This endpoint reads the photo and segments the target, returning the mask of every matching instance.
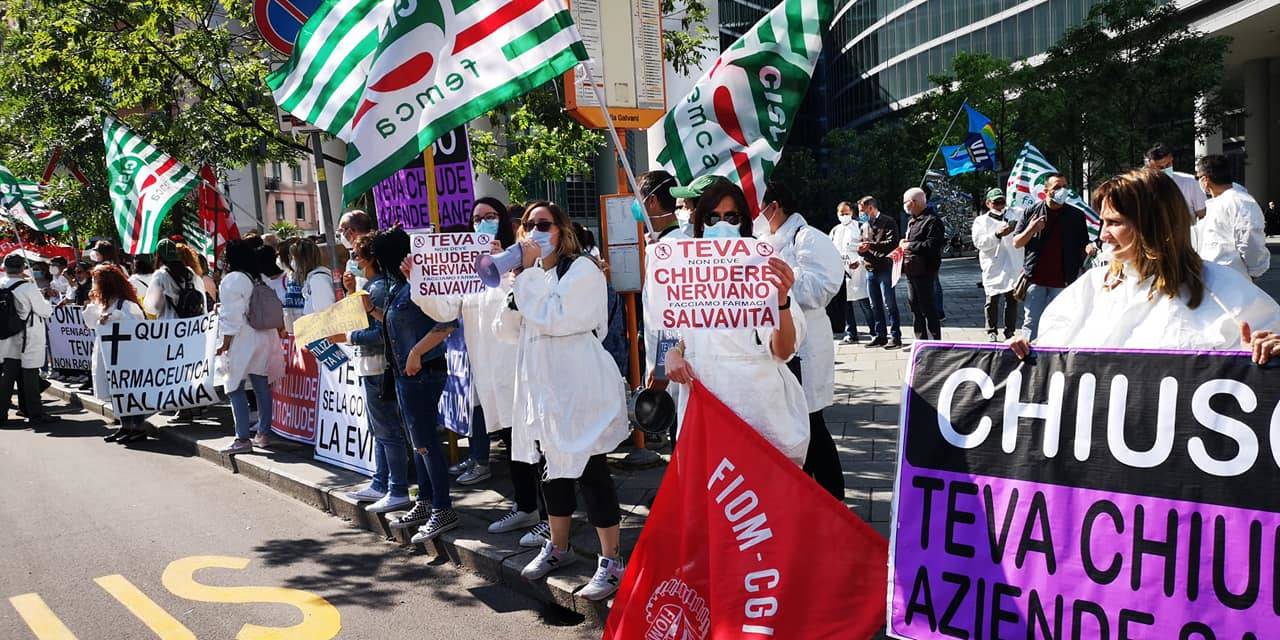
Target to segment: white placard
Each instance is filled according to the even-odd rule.
[[[616,291],[622,293],[640,291],[643,286],[639,245],[633,244],[624,246],[610,245],[607,249],[607,256],[609,267],[610,280]]]
[[[637,244],[639,240],[639,235],[637,223],[631,212],[631,204],[634,198],[633,194],[623,194],[604,198],[605,203],[606,239],[609,246]]]
[[[480,256],[490,254],[493,236],[477,233],[418,233],[412,235],[411,252],[410,256],[412,264],[410,279],[414,296],[423,297],[477,293],[485,288],[475,270],[476,261]]]
[[[102,350],[113,411],[117,417],[143,415],[210,405],[220,401],[214,387],[214,358],[217,336],[217,315],[210,314],[194,318],[167,320],[127,320],[110,323],[96,337],[98,347]]]
[[[314,457],[318,460],[371,476],[374,471],[374,441],[367,419],[366,399],[361,379],[356,373],[353,361],[349,361],[333,371],[319,366],[320,381],[316,414],[317,422]]]
[[[64,370],[87,371],[91,370],[91,362],[95,331],[84,324],[81,307],[77,305],[56,306],[47,323],[50,368]]]
[[[776,290],[766,279],[769,268],[766,261],[775,254],[773,247],[766,242],[750,238],[665,241],[648,246],[646,282],[650,310],[658,320],[658,329],[677,330],[738,329],[772,327],[776,325],[778,314]]]

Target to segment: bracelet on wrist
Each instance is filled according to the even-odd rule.
[[[791,301],[788,295],[787,302],[779,304],[778,309],[780,311],[789,309],[791,305]]]

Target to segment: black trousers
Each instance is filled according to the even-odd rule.
[[[1014,334],[1021,325],[1019,315],[1019,303],[1012,295],[1011,291],[987,297],[984,307],[986,330],[989,334],[996,334],[998,330],[997,321],[999,315],[999,309],[1002,299],[1004,304],[1003,319],[1003,334],[1006,339],[1012,338]]]
[[[575,490],[575,482],[581,489],[586,506],[588,520],[595,528],[608,528],[620,524],[620,508],[615,486],[604,454],[598,454],[590,458],[582,474],[577,480],[566,478],[543,481],[543,494],[548,514],[555,517],[571,517],[577,509]]]
[[[843,502],[845,485],[842,468],[837,449],[826,425],[821,411],[809,413],[810,438],[803,471],[810,476],[825,490],[838,500]]]
[[[16,358],[6,358],[0,366],[0,426],[6,426],[8,422],[8,413],[12,403],[12,397],[16,384],[21,395],[20,406],[27,414],[27,418],[31,419],[43,415],[43,408],[39,395],[39,374],[37,369],[22,369],[21,360]],[[23,384],[18,384],[20,377]]]
[[[908,276],[908,297],[910,308],[913,314],[913,327],[916,340],[941,340],[941,326],[935,291],[937,283],[937,274],[918,276]]]
[[[542,468],[542,464],[531,464],[512,460],[510,464],[511,477],[514,491],[514,500],[518,511],[527,513],[537,510],[542,520],[547,519],[547,510],[540,494]]]

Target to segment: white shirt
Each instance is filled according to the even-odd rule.
[[[326,309],[336,303],[335,281],[329,270],[323,267],[317,267],[308,273],[307,277],[303,284],[303,305],[302,314],[307,315]]]
[[[1015,247],[1013,243],[1014,233],[1009,233],[1001,237],[997,236],[1010,224],[1015,226],[1020,222],[1021,214],[1013,208],[1005,208],[1002,219],[994,217],[991,211],[978,216],[974,220],[971,231],[972,242],[978,250],[984,290],[987,297],[992,297],[1012,290],[1023,271],[1024,257],[1024,249]]]
[[[44,320],[52,315],[52,305],[41,293],[39,287],[27,278],[3,273],[0,277],[0,289],[5,289],[19,282],[25,282],[13,290],[17,315],[28,323],[25,331],[0,341],[0,359],[22,359],[22,368],[38,368],[43,365],[45,346]]]
[[[867,285],[866,271],[862,259],[857,253],[857,249],[865,233],[865,226],[856,218],[847,223],[840,223],[831,230],[829,236],[844,262],[845,274],[846,300],[853,301],[864,299],[869,297]],[[856,267],[849,267],[850,263],[857,263]]]
[[[169,272],[167,267],[163,267],[153,273],[151,281],[143,301],[143,309],[149,314],[157,319],[174,319],[178,317],[173,307],[178,298],[181,287]],[[190,268],[184,267],[192,281],[192,286],[203,295],[206,291],[204,280],[193,272]]]
[[[1199,215],[1199,212],[1205,211],[1207,198],[1198,181],[1193,175],[1177,171],[1173,171],[1170,176],[1174,180],[1186,201],[1194,221]]]
[[[249,303],[254,287],[253,281],[246,274],[232,271],[223,277],[220,286],[221,305],[218,320],[218,338],[232,336],[232,341],[228,351],[219,357],[217,382],[229,391],[234,391],[242,384],[247,384],[247,378],[250,374],[265,376],[272,382],[283,378],[285,371],[283,348],[276,329],[254,329],[248,322]]]
[[[133,274],[128,279],[130,283],[134,286],[137,297],[141,300],[145,300],[151,280],[154,276],[154,274]]]
[[[1196,225],[1196,232],[1193,236],[1196,250],[1202,259],[1232,268],[1243,274],[1256,279],[1268,270],[1271,256],[1266,244],[1265,223],[1261,207],[1248,193],[1235,189],[1228,189],[1219,195],[1208,200],[1206,214]]]

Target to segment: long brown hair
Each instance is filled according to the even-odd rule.
[[[123,300],[137,304],[141,306],[134,287],[123,270],[115,264],[100,264],[91,271],[92,287],[90,294],[90,301],[99,304],[105,312],[108,306],[119,300]]]
[[[741,218],[738,227],[740,236],[747,238],[752,237],[753,221],[751,208],[741,188],[727,180],[721,179],[706,188],[698,199],[691,220],[695,238],[702,238],[705,227],[705,221],[725,197],[730,197],[735,204],[734,208]]]
[[[523,224],[529,221],[533,211],[539,208],[545,208],[551,213],[555,225],[559,230],[559,243],[557,249],[558,255],[562,258],[570,256],[575,257],[583,255],[583,251],[572,223],[569,218],[557,204],[547,201],[536,201],[527,205],[521,217],[521,239],[527,237],[527,233],[523,229]]]
[[[1192,246],[1190,230],[1193,220],[1184,198],[1176,183],[1160,171],[1141,168],[1110,179],[1097,188],[1093,196],[1093,207],[1100,212],[1105,206],[1123,215],[1134,227],[1136,249],[1132,264],[1142,279],[1153,278],[1148,298],[1153,299],[1157,292],[1173,298],[1178,298],[1185,286],[1189,293],[1188,307],[1194,309],[1200,305],[1204,297],[1203,263]],[[1124,264],[1115,260],[1110,267],[1112,277],[1121,277]]]

